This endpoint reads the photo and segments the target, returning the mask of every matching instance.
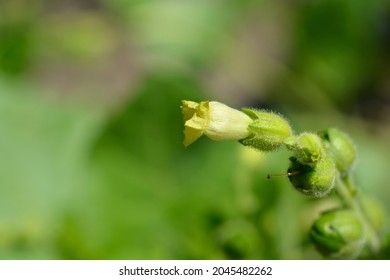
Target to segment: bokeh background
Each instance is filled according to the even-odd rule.
[[[364,191],[380,200],[389,215],[390,117],[390,1],[322,0],[259,1],[251,0],[0,0],[0,259],[321,259],[307,236],[310,226],[319,213],[337,204],[333,197],[317,200],[309,199],[292,189],[287,178],[266,179],[267,173],[283,173],[287,170],[289,153],[283,150],[270,154],[256,152],[235,142],[214,142],[204,138],[184,150],[180,100],[216,100],[237,108],[246,106],[273,109],[288,117],[296,132],[322,130],[332,125],[344,129],[354,138],[359,150],[359,160],[355,172],[356,181]]]

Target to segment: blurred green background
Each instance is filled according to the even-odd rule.
[[[389,214],[390,118],[390,3],[386,0],[367,1],[343,0],[287,1],[224,0],[0,0],[0,259],[321,259],[306,236],[318,213],[337,204],[333,197],[318,200],[308,199],[293,189],[286,178],[265,179],[268,173],[283,173],[287,170],[289,153],[283,150],[270,154],[263,154],[241,146],[236,142],[214,142],[204,138],[184,150],[180,100],[217,100],[237,109],[244,106],[273,109],[288,117],[296,132],[308,130],[317,131],[333,126],[346,130],[355,140],[359,150],[359,160],[356,166],[356,180],[363,190],[379,199]]]

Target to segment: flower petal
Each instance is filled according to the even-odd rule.
[[[205,127],[205,134],[211,139],[216,141],[225,140],[239,140],[248,137],[251,133],[248,129],[248,125],[251,125],[252,119],[244,113],[218,102],[213,101],[209,103],[209,112],[206,126]]]
[[[195,114],[192,118],[186,121],[185,124],[184,132],[185,138],[183,143],[185,147],[187,147],[195,141],[200,137],[201,137],[204,131],[205,121],[204,119],[199,117]]]
[[[193,117],[199,107],[199,103],[191,101],[182,100],[182,106],[181,106],[184,122],[185,122]]]

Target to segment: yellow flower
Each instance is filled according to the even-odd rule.
[[[185,136],[184,143],[185,148],[191,144],[204,134],[213,140],[219,141],[222,140],[239,140],[247,137],[252,134],[248,129],[248,125],[254,121],[249,116],[242,112],[229,107],[221,103],[213,101],[204,101],[199,103],[191,101],[187,101],[183,100],[181,105],[184,121],[184,125],[185,127],[184,132]]]

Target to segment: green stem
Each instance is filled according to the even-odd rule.
[[[367,235],[367,243],[372,254],[375,255],[379,252],[380,246],[380,240],[378,236],[372,226],[363,210],[361,205],[357,198],[358,194],[357,189],[352,180],[349,176],[343,177],[343,178],[339,175],[336,180],[336,191],[346,207],[352,209],[357,213],[361,220],[366,231]]]

